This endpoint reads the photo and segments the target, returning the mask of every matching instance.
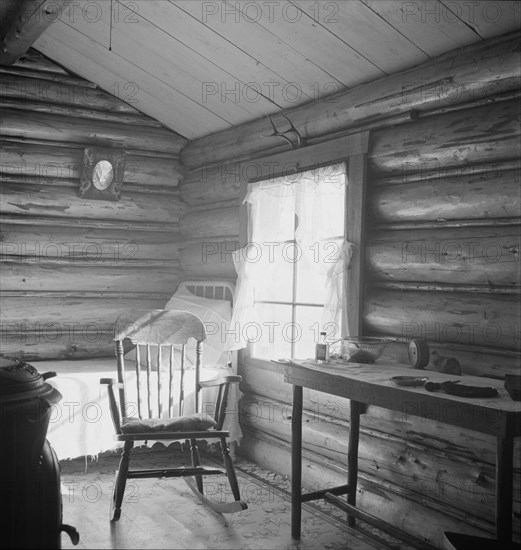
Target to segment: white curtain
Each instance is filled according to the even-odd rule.
[[[344,197],[347,180],[344,163],[306,172],[250,184],[244,201],[248,206],[248,244],[234,253],[234,262],[238,276],[232,321],[228,344],[229,349],[239,349],[245,347],[248,341],[248,329],[261,322],[255,316],[254,299],[277,300],[277,293],[282,293],[284,285],[292,283],[292,261],[298,261],[301,272],[308,274],[309,292],[322,293],[324,305],[321,322],[335,328],[336,338],[342,338],[344,329],[343,324],[345,271],[352,256],[353,245],[343,239],[345,222]],[[304,283],[303,292],[308,290]],[[323,286],[317,290],[317,283]]]

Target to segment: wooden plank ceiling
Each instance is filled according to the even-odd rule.
[[[34,44],[35,48],[67,69],[95,83],[189,139],[200,137],[307,102],[322,99],[332,94],[416,65],[448,51],[517,29],[520,25],[518,2],[465,2],[428,0],[422,1],[387,0],[288,1],[128,0],[71,0],[70,5]]]

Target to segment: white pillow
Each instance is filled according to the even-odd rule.
[[[198,316],[205,325],[207,337],[203,344],[203,366],[227,365],[229,353],[225,351],[226,335],[230,324],[232,313],[230,301],[224,300],[215,300],[194,295],[187,290],[183,289],[177,291],[163,308],[170,310],[187,311]],[[195,342],[192,338],[188,343],[185,349],[187,366],[193,365],[195,361]],[[157,350],[156,346],[151,346],[151,368],[157,369]],[[146,363],[146,346],[140,346],[140,363],[143,367]],[[167,368],[169,360],[168,350],[164,349],[162,355],[163,368]],[[125,355],[125,360],[136,360],[135,348]],[[176,364],[179,368],[179,359],[176,355]]]
[[[217,300],[196,296],[191,293],[188,290],[182,289],[175,293],[163,309],[188,311],[194,314],[202,320],[205,326],[207,334],[207,338],[203,345],[203,365],[227,364],[228,360],[228,354],[225,350],[226,336],[229,329],[232,314],[231,303],[226,300]],[[191,350],[196,346],[189,346]],[[187,351],[187,358],[190,358]]]

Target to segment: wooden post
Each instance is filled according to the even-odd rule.
[[[356,506],[358,465],[358,456],[359,436],[361,404],[358,401],[350,400],[350,422],[348,448],[348,489],[347,502],[352,506]],[[348,526],[355,528],[355,516],[348,514]]]
[[[512,541],[512,515],[513,481],[512,477],[513,465],[513,439],[506,437],[502,434],[497,437],[496,479],[496,515],[495,519],[496,525],[496,540],[507,543]]]
[[[117,366],[118,376],[119,392],[120,406],[122,413],[122,418],[126,416],[127,412],[126,406],[125,391],[125,383],[124,360],[124,350],[123,343],[120,339],[116,343],[116,350]]]
[[[18,58],[28,51],[31,46],[37,39],[53,22],[59,18],[61,9],[67,9],[68,7],[64,0],[25,0],[20,3],[19,8],[14,17],[9,27],[2,38],[0,49],[0,64],[9,65],[13,64]]]
[[[347,292],[346,301],[346,307],[344,313],[344,321],[343,334],[353,337],[361,336],[362,331],[363,284],[364,268],[364,259],[365,199],[367,183],[367,153],[369,145],[369,133],[365,132],[361,137],[362,145],[362,152],[349,157],[348,178],[348,183],[346,195],[346,222],[345,231],[347,241],[354,244],[355,248],[346,275],[345,287]]]
[[[292,468],[291,491],[292,512],[291,519],[291,537],[299,540],[301,532],[301,519],[302,465],[302,418],[303,396],[303,387],[294,385],[293,388],[293,402],[291,423],[292,431]]]

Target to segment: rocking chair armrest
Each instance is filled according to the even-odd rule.
[[[118,403],[115,396],[114,387],[122,388],[122,384],[118,383],[116,379],[112,378],[100,378],[100,385],[107,385],[108,396],[109,398],[109,404],[111,416],[116,433],[121,433],[121,420],[119,408]]]
[[[210,380],[204,381],[200,381],[199,384],[200,388],[219,386],[220,385],[234,383],[238,383],[242,381],[242,377],[239,375],[226,375]]]
[[[123,388],[123,384],[118,382],[116,379],[112,378],[100,378],[100,384],[102,385],[106,385],[110,387],[116,387],[117,389],[121,389]]]

